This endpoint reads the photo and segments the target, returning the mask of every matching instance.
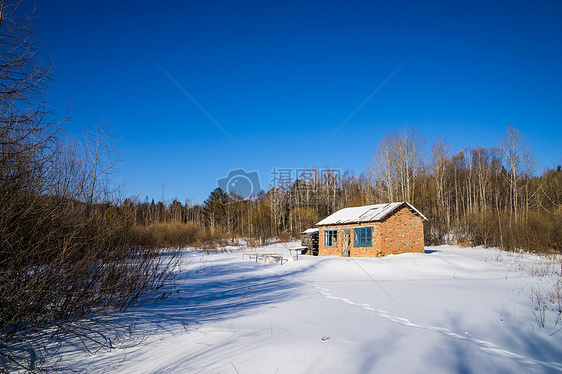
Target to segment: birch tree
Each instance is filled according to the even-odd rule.
[[[399,133],[392,133],[385,136],[374,153],[371,169],[373,175],[376,181],[380,183],[386,191],[386,197],[390,202],[398,200],[411,202],[415,202],[415,185],[423,164],[422,156],[425,143],[425,139],[421,136],[417,130],[406,127]]]
[[[506,169],[506,176],[509,185],[510,211],[517,221],[518,217],[519,201],[518,183],[519,179],[530,174],[533,170],[536,161],[524,136],[514,126],[510,125],[506,131],[503,138],[500,142],[499,147],[500,152],[503,158],[503,162]]]

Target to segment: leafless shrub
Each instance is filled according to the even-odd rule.
[[[232,238],[232,234],[226,234],[222,229],[218,228],[202,227],[193,222],[182,223],[175,221],[173,222],[154,224],[148,226],[138,225],[132,227],[131,232],[130,243],[140,246],[155,248],[167,248],[196,247],[206,249],[212,249],[225,246],[229,243],[236,243],[238,239]]]
[[[531,301],[535,303],[534,311],[535,323],[540,327],[544,328],[546,321],[546,312],[548,308],[544,295],[539,289],[532,288],[532,292]]]
[[[545,328],[547,322],[547,312],[551,310],[554,314],[554,326],[562,321],[562,258],[559,254],[551,255],[538,254],[532,264],[520,266],[520,269],[532,276],[541,279],[542,287],[531,287],[531,301],[534,307],[533,314],[535,318],[534,322],[537,326]]]
[[[498,262],[512,267],[512,271],[523,272],[539,281],[536,285],[531,287],[531,292],[530,299],[534,318],[529,320],[533,326],[545,328],[551,322],[550,313],[554,313],[554,326],[562,321],[562,255],[558,254],[549,254],[539,253],[535,254],[522,251],[513,252],[494,250],[487,254],[485,261],[489,261]]]
[[[146,246],[131,246],[130,241],[130,228],[122,212],[111,204],[93,205],[60,197],[4,192],[0,202],[0,234],[2,238],[0,258],[0,354],[2,367],[37,370],[52,352],[52,343],[62,337],[78,339],[87,347],[94,346],[113,348],[120,334],[114,325],[117,316],[131,306],[154,294],[173,277],[173,258],[163,258],[159,250]]]
[[[255,248],[269,245],[271,241],[271,239],[263,236],[255,238],[249,238],[248,241],[248,246],[252,248]]]
[[[193,222],[189,222],[185,224],[180,222],[154,224],[149,226],[135,226],[132,230],[132,242],[145,246],[157,248],[164,248],[190,246],[198,244],[202,239],[202,235],[203,229]]]
[[[550,310],[555,314],[554,323],[555,327],[560,322],[562,322],[562,281],[558,278],[555,283],[548,285],[546,289],[534,288],[530,289],[532,293],[531,300],[534,306],[534,311],[535,323],[540,327],[546,327],[546,312]]]
[[[553,310],[556,314],[556,319],[555,323],[556,325],[560,322],[562,322],[562,278],[559,277],[556,281],[555,285],[547,292],[547,297],[551,304]]]
[[[111,202],[107,180],[112,167],[110,135],[103,126],[88,135],[88,143],[61,139],[60,122],[54,121],[44,100],[51,64],[40,58],[34,41],[33,12],[18,1],[0,1],[0,373],[15,370],[34,372],[55,370],[60,368],[52,358],[61,342],[75,340],[81,342],[86,349],[113,348],[130,336],[131,326],[121,324],[120,316],[127,308],[152,296],[171,280],[175,264],[173,255],[162,256],[161,251],[150,246],[131,245],[131,213]]]
[[[281,232],[279,235],[278,239],[282,242],[287,242],[291,240],[292,240],[292,236],[287,232]]]
[[[477,213],[470,213],[466,215],[465,220],[466,233],[463,236],[470,246],[483,246],[486,248],[497,244],[495,240],[494,240],[497,236],[498,229],[497,224],[497,220],[494,214],[489,210],[485,210]]]

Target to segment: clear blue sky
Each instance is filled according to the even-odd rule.
[[[406,126],[417,129],[427,140],[428,151],[436,135],[451,141],[454,152],[468,146],[495,146],[510,123],[526,135],[539,162],[537,172],[561,163],[562,119],[562,0],[505,2],[475,1],[460,2],[254,1],[38,1],[36,14],[41,22],[42,54],[55,58],[56,68],[48,97],[60,115],[70,106],[71,122],[65,126],[73,133],[104,118],[112,124],[124,150],[119,176],[126,181],[126,194],[160,199],[162,182],[166,183],[165,198],[201,203],[231,169],[258,170],[263,188],[267,189],[271,169],[335,166],[358,174],[364,171],[377,144],[386,133]],[[328,138],[399,66],[400,70],[332,137]],[[231,135],[226,134],[166,75],[161,66]]]

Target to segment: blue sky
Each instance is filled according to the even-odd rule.
[[[510,123],[526,135],[538,160],[537,172],[561,163],[562,119],[562,1],[508,2],[472,1],[468,2],[242,1],[37,1],[43,55],[54,58],[56,67],[48,98],[61,116],[69,106],[71,121],[64,126],[75,133],[104,119],[111,123],[123,149],[123,159],[119,167],[119,177],[126,182],[125,194],[160,199],[161,184],[165,182],[165,198],[201,203],[231,169],[258,170],[263,188],[269,184],[271,169],[336,166],[360,174],[371,161],[372,152],[386,133],[408,127],[417,129],[427,140],[426,150],[437,135],[450,141],[455,152],[467,146],[495,146]],[[332,137],[328,138],[397,68],[392,78]],[[173,77],[231,136],[222,131],[168,76]]]

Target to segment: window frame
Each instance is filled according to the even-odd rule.
[[[324,247],[337,247],[337,238],[338,230],[336,229],[327,229],[325,230],[324,231]]]
[[[353,247],[373,247],[372,232],[372,227],[368,226],[366,227],[357,227],[353,228]]]

